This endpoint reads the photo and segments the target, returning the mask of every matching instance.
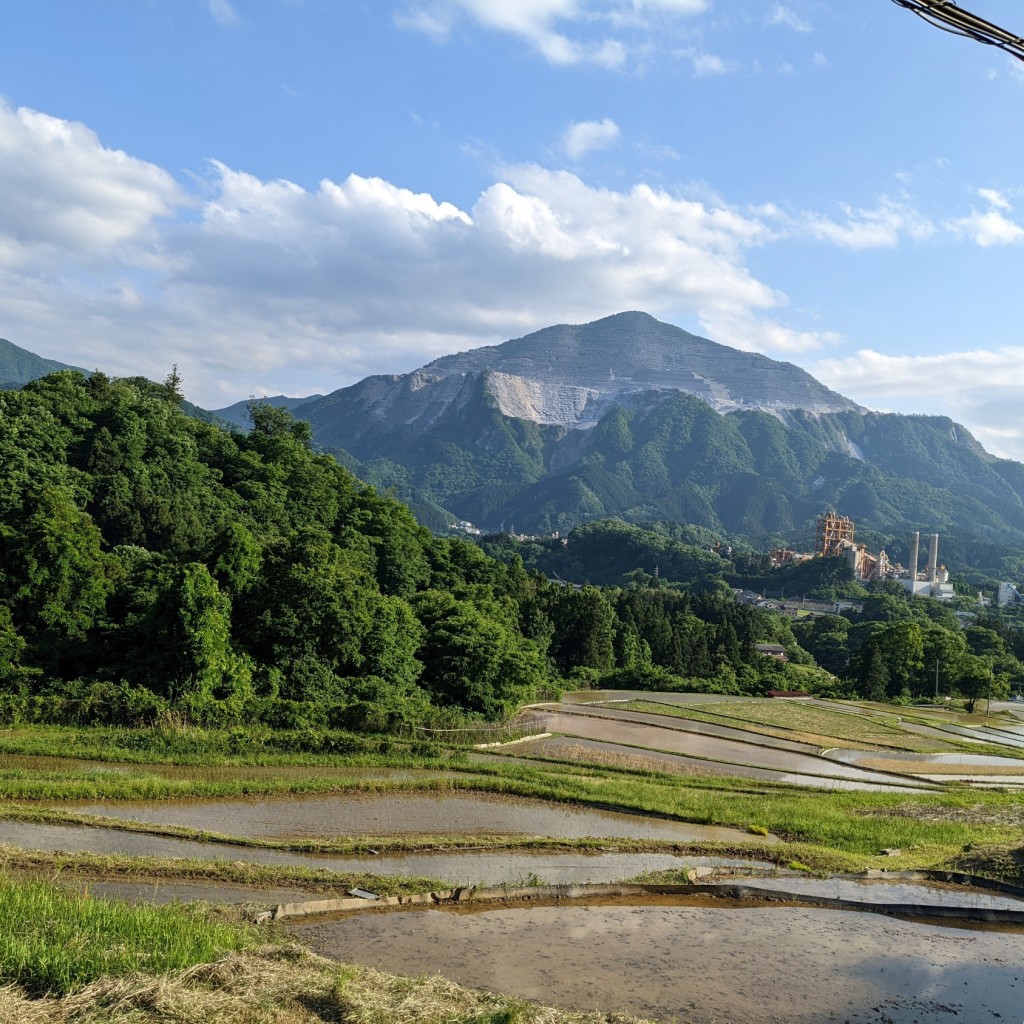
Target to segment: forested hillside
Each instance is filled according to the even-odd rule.
[[[309,427],[282,410],[254,404],[251,432],[231,431],[186,414],[176,374],[163,384],[62,371],[0,395],[0,714],[4,720],[143,722],[171,713],[205,724],[248,722],[387,730],[454,714],[496,718],[563,678],[593,678],[617,671],[668,671],[699,686],[760,692],[782,668],[755,653],[756,641],[794,642],[785,623],[732,603],[731,594],[563,588],[525,570],[519,557],[497,561],[466,540],[438,538],[419,525],[405,506],[363,485],[331,457],[312,451]]]

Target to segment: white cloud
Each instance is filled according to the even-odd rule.
[[[767,20],[767,25],[772,26],[783,26],[801,33],[808,33],[813,30],[811,24],[800,17],[792,8],[780,3],[775,3]]]
[[[989,203],[989,209],[983,213],[973,209],[968,216],[952,220],[946,225],[948,229],[958,236],[966,238],[983,248],[1016,244],[1024,240],[1024,227],[1008,215],[1012,210],[1012,206],[1003,194],[995,189],[978,189],[978,195]]]
[[[776,322],[787,298],[749,271],[744,255],[775,237],[763,217],[738,210],[712,195],[685,197],[641,184],[623,191],[593,188],[575,175],[534,166],[509,166],[468,210],[377,178],[354,175],[307,189],[288,181],[263,180],[216,162],[190,195],[162,169],[104,147],[89,129],[40,114],[0,108],[0,322],[10,340],[50,357],[115,373],[144,373],[159,379],[177,361],[193,398],[210,404],[254,393],[260,388],[330,390],[370,373],[410,369],[441,353],[505,339],[554,322],[581,322],[631,307],[700,325],[721,341],[763,350],[796,350],[828,339],[799,334]],[[607,125],[596,134],[607,141],[615,134]]]
[[[618,124],[607,117],[599,121],[571,122],[563,137],[562,146],[564,151],[569,158],[577,161],[594,151],[610,148],[620,140],[621,134]]]
[[[993,454],[1024,461],[1024,426],[1015,412],[1024,406],[1024,347],[1006,347],[995,350],[980,350],[918,356],[884,354],[866,349],[846,358],[823,360],[807,368],[824,383],[868,407],[879,408],[898,406],[901,410],[948,416],[961,423],[969,424],[973,434]]]
[[[220,25],[230,28],[237,27],[240,23],[240,19],[230,0],[209,0],[209,10],[211,15]]]
[[[284,180],[264,180],[217,162],[190,194],[163,169],[102,145],[88,128],[39,113],[0,106],[0,319],[5,337],[44,356],[117,374],[142,373],[161,380],[176,361],[192,399],[216,408],[263,389],[296,393],[333,390],[369,374],[407,371],[442,353],[507,339],[553,323],[586,321],[624,309],[640,309],[699,329],[722,343],[775,355],[813,351],[841,340],[828,331],[805,330],[805,316],[787,314],[788,297],[750,271],[751,251],[795,235],[861,247],[927,231],[929,225],[898,204],[883,202],[874,210],[848,210],[844,221],[789,216],[770,202],[743,210],[706,191],[682,195],[641,183],[625,190],[592,187],[575,174],[532,166],[510,166],[467,208],[376,178],[354,175],[309,189]],[[870,407],[913,393],[966,423],[996,452],[1024,457],[1024,439],[1015,442],[1013,411],[1024,404],[1024,348],[918,359],[863,354],[811,368],[831,385]]]
[[[991,206],[1004,211],[1010,211],[1012,207],[1008,200],[998,191],[994,189],[987,189],[983,188],[978,190],[978,195],[987,201]]]
[[[616,31],[649,29],[656,21],[683,19],[702,13],[710,8],[709,0],[555,0],[408,0],[394,15],[395,23],[403,28],[422,32],[438,42],[447,40],[459,19],[467,19],[487,29],[508,34],[523,41],[550,63],[556,65],[594,64],[610,68],[622,67],[627,57],[627,45],[621,38],[594,36],[594,29]]]
[[[738,69],[736,64],[717,55],[701,51],[694,48],[688,48],[676,52],[676,56],[689,60],[693,66],[694,76],[699,77],[706,77],[732,73]]]
[[[931,221],[909,206],[883,197],[875,209],[856,209],[847,205],[841,206],[846,219],[840,221],[815,213],[805,212],[793,225],[794,231],[850,249],[865,249],[897,246],[904,237],[919,241],[929,238],[936,232]]]
[[[155,241],[159,219],[170,215],[186,198],[171,176],[164,169],[102,146],[94,133],[84,126],[25,108],[13,109],[0,101],[0,265],[42,268],[60,266],[70,257],[90,265]]]

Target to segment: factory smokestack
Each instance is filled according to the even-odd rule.
[[[908,578],[913,581],[917,579],[919,560],[919,554],[920,532],[916,531],[911,534],[911,540],[910,557],[908,569]]]
[[[928,573],[928,581],[934,584],[937,579],[938,551],[939,534],[932,534],[930,543]]]

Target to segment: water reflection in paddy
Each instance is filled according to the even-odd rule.
[[[707,867],[736,871],[771,870],[771,864],[734,858],[679,855],[668,853],[588,853],[543,851],[443,851],[355,856],[305,853],[209,843],[100,828],[0,821],[0,841],[23,849],[192,859],[203,861],[240,861],[258,864],[321,868],[338,872],[432,878],[456,884],[517,884],[533,877],[549,884],[622,881],[645,872]]]
[[[125,801],[73,805],[78,812],[158,824],[182,826],[247,838],[274,838],[355,836],[512,834],[563,838],[608,837],[648,838],[682,842],[710,841],[749,842],[752,837],[743,831],[597,809],[477,793],[390,792],[385,794],[341,793],[266,798],[193,801]]]
[[[293,927],[298,938],[326,955],[403,974],[441,973],[462,983],[576,1009],[637,1014],[668,1022],[770,1024],[820,1024],[827,1021],[904,1024],[957,1019],[976,1023],[1019,1019],[1024,972],[1018,953],[1019,936],[914,923],[871,914],[798,908],[643,905],[573,905],[491,909],[469,913],[430,911],[359,915]]]

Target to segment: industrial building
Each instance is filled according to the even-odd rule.
[[[920,533],[916,531],[911,534],[911,544],[909,565],[900,581],[909,594],[916,596],[930,597],[947,601],[956,596],[953,586],[949,581],[949,575],[944,565],[938,563],[939,534],[931,534],[926,573],[919,572]]]
[[[999,607],[1004,607],[1016,605],[1024,605],[1024,597],[1012,583],[1006,582],[1000,582],[997,594],[997,603]]]
[[[924,572],[919,571],[921,538],[919,530],[911,534],[909,566],[905,568],[899,564],[891,561],[883,549],[876,554],[869,551],[866,545],[854,542],[855,526],[852,520],[831,510],[817,519],[817,554],[822,557],[844,557],[850,566],[857,580],[861,582],[890,579],[898,581],[910,595],[949,601],[956,595],[953,586],[949,581],[949,572],[938,561],[939,534],[932,534],[930,538],[927,567]]]

